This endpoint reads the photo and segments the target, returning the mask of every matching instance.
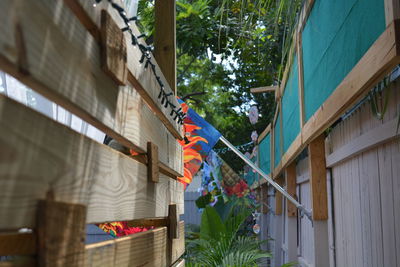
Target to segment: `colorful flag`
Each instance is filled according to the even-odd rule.
[[[190,184],[194,176],[199,170],[204,159],[218,141],[221,135],[217,130],[200,116],[193,110],[187,106],[188,105],[178,98],[178,100],[181,105],[182,111],[187,115],[184,119],[184,123],[185,139],[180,143],[183,147],[184,157],[184,177],[177,178],[186,186]]]

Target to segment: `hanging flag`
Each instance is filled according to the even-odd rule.
[[[218,141],[221,135],[215,128],[206,121],[192,109],[187,106],[188,105],[178,98],[178,101],[181,105],[181,109],[186,115],[184,122],[185,139],[180,143],[183,147],[184,157],[184,176],[177,179],[186,186],[191,183],[194,176],[199,170],[204,159]]]

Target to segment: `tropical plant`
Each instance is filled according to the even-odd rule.
[[[214,207],[207,206],[203,211],[200,228],[200,233],[197,235],[189,234],[195,239],[188,240],[186,261],[188,266],[256,266],[259,259],[272,256],[268,253],[261,251],[260,246],[263,242],[256,239],[255,235],[240,235],[239,230],[245,221],[247,217],[251,215],[251,210],[243,206],[234,206],[230,205],[226,208],[231,211],[224,221]]]

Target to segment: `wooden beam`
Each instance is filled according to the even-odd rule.
[[[297,163],[293,162],[286,169],[286,176],[285,174],[286,180],[286,187],[287,191],[293,198],[297,199],[296,192],[296,186],[297,188],[296,180],[297,176],[296,175],[296,164]],[[296,217],[297,215],[297,209],[295,205],[289,201],[287,201],[287,212],[289,217]]]
[[[304,3],[302,10],[301,10],[298,22],[297,29],[298,32],[302,32],[305,26],[310,13],[314,4],[315,0],[306,0]]]
[[[178,211],[177,206],[176,204],[170,204],[168,207],[168,219],[167,217],[168,223],[168,228],[169,238],[172,239],[178,239],[179,237],[179,229],[178,225],[179,221],[179,215]]]
[[[155,0],[155,22],[154,45],[155,48],[154,53],[155,58],[167,81],[170,86],[172,91],[177,95],[176,80],[176,0]]]
[[[154,144],[148,141],[147,146],[148,166],[148,178],[149,182],[158,183],[159,179],[159,173],[158,154],[158,147]]]
[[[259,136],[258,139],[258,143],[260,143],[266,136],[267,135],[270,133],[271,129],[271,122]]]
[[[4,256],[17,255],[32,255],[36,254],[36,235],[33,233],[21,233],[14,232],[10,233],[0,233],[0,255]]]
[[[313,220],[328,220],[328,204],[326,174],[325,146],[325,138],[323,134],[318,137],[309,144],[309,167],[312,204]]]
[[[265,87],[251,88],[250,91],[251,93],[255,94],[259,93],[272,92],[276,91],[279,87],[277,86],[263,86]]]
[[[118,221],[156,217],[166,217],[168,213],[168,207],[164,201],[170,201],[178,204],[179,212],[183,213],[183,188],[182,184],[161,174],[158,184],[148,183],[146,166],[107,146],[98,143],[0,94],[0,159],[4,164],[0,164],[0,212],[0,229],[17,229],[22,227],[35,228],[35,211],[38,199],[44,198],[48,189],[53,191],[57,201],[78,203],[88,206],[87,223],[95,223],[107,221]],[[11,195],[10,192],[19,192]]]
[[[37,217],[38,255],[38,266],[84,266],[84,261],[85,238],[86,220],[86,207],[82,205],[58,202],[47,199],[39,201]]]
[[[174,262],[173,267],[184,267],[185,265],[185,260],[183,259],[178,260],[175,264]]]
[[[305,121],[305,116],[304,95],[304,79],[303,62],[302,41],[302,34],[303,33],[299,32],[297,38],[297,42],[296,49],[297,47],[298,64],[298,82],[299,87],[298,89],[299,105],[300,113],[299,111],[300,123],[300,128],[304,127]]]
[[[366,151],[395,139],[399,137],[399,132],[398,134],[397,129],[398,117],[389,121],[378,127],[374,128],[360,136],[353,139],[348,143],[336,150],[332,153],[327,156],[327,167],[332,167]]]
[[[283,195],[278,191],[276,191],[275,196],[275,215],[282,215],[282,207]],[[279,176],[276,180],[277,183],[281,186],[285,185],[284,184],[284,180],[282,176]]]
[[[398,0],[384,0],[385,8],[385,16],[386,26],[389,26],[395,20],[396,20],[400,19],[400,1]]]
[[[179,224],[179,238],[175,239],[168,239],[168,246],[172,246],[168,249],[169,254],[168,258],[169,258],[170,265],[175,262],[184,254],[185,250],[185,232],[184,221],[180,221]]]
[[[127,222],[128,226],[133,227],[150,227],[152,226],[157,227],[168,226],[168,221],[167,217],[162,217],[158,218],[149,218],[132,220]]]
[[[267,214],[268,212],[268,185],[266,184],[264,184],[260,186],[261,190],[261,202],[262,208],[261,206],[261,211],[263,214]]]

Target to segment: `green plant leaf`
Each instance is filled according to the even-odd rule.
[[[203,239],[208,239],[208,238],[217,240],[219,239],[226,234],[226,230],[225,226],[220,217],[216,211],[214,207],[207,206],[204,210],[202,216],[201,220],[200,233],[200,237]]]

